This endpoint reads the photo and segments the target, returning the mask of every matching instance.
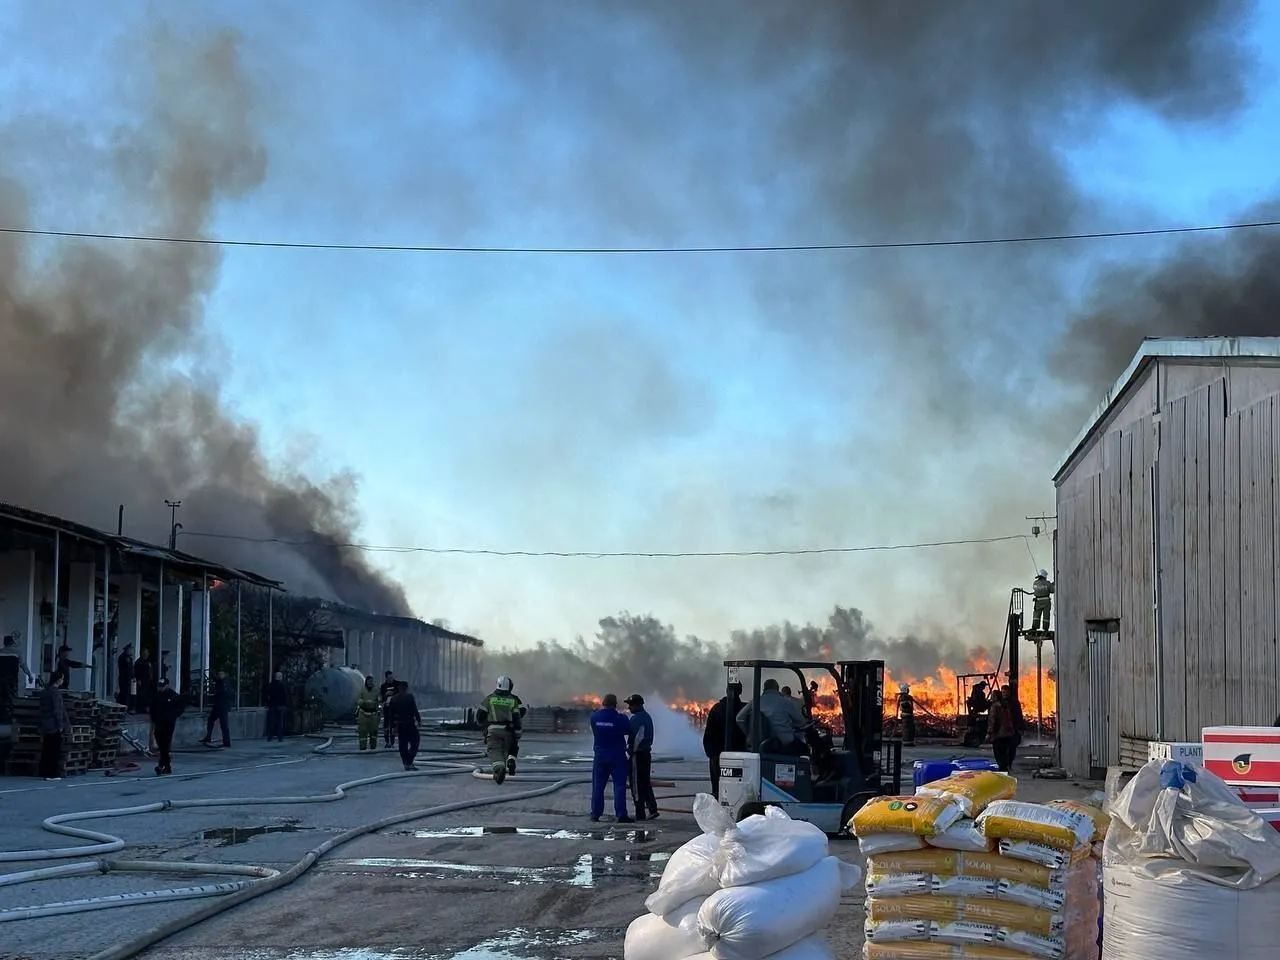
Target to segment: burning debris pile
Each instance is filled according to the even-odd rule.
[[[572,646],[546,642],[529,651],[499,651],[490,655],[490,669],[516,677],[522,695],[532,702],[561,704],[567,707],[593,708],[605,692],[656,691],[666,703],[700,727],[712,705],[723,695],[727,676],[722,662],[735,658],[830,661],[880,658],[886,662],[885,717],[896,723],[896,699],[900,684],[908,683],[915,703],[918,737],[956,738],[965,716],[964,706],[973,683],[982,678],[992,683],[998,666],[983,650],[965,651],[957,640],[879,637],[858,609],[836,607],[825,626],[784,624],[735,632],[726,645],[676,635],[674,628],[648,616],[621,615],[603,619],[595,642],[578,639]],[[839,733],[843,722],[831,677],[812,670],[805,680],[819,683],[814,714]],[[1058,703],[1053,670],[1046,668],[1039,679],[1046,730],[1051,730]],[[1037,678],[1033,669],[1020,677],[1019,697],[1029,724],[1037,717]],[[792,673],[778,672],[777,679],[799,696],[798,681]]]

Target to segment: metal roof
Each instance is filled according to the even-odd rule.
[[[374,613],[333,601],[321,600],[320,609],[354,619],[423,630],[442,639],[449,639],[468,645],[483,647],[484,643],[481,639],[447,629],[416,618]]]
[[[219,579],[245,582],[277,589],[282,588],[282,583],[252,572],[211,561],[177,550],[173,550],[128,537],[111,534],[77,522],[0,501],[0,522],[7,521],[47,529],[101,546],[114,548],[120,555],[140,557],[161,562],[172,568],[209,574]]]
[[[1131,361],[1075,438],[1067,453],[1059,462],[1052,477],[1053,482],[1057,482],[1125,393],[1137,380],[1152,362],[1159,358],[1226,361],[1247,358],[1280,359],[1280,337],[1201,337],[1197,338],[1145,338]]]

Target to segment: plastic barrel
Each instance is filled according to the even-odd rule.
[[[947,777],[957,770],[956,762],[952,760],[918,760],[913,763],[913,787],[917,789],[924,785]]]
[[[969,757],[965,758],[959,758],[952,761],[957,771],[998,771],[999,768],[994,759],[982,757]]]

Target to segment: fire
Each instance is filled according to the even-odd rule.
[[[967,717],[966,701],[974,683],[986,679],[989,689],[996,684],[997,665],[982,657],[975,657],[966,665],[963,674],[943,667],[933,676],[919,677],[886,669],[884,681],[884,714],[887,734],[896,734],[899,686],[906,683],[914,701],[918,735],[923,736],[953,736]],[[834,680],[828,674],[810,670],[807,678],[817,684],[812,707],[813,717],[837,735],[843,733],[843,716],[836,693]],[[1037,679],[1034,664],[1020,671],[1018,693],[1028,728],[1034,727],[1037,717]],[[679,694],[671,699],[669,706],[686,714],[695,725],[701,727],[718,698],[694,699]],[[1057,712],[1057,688],[1055,680],[1046,667],[1040,674],[1040,690],[1046,729],[1054,729]],[[572,705],[593,710],[599,705],[599,695],[581,694],[571,698]],[[1001,669],[1000,684],[1007,683],[1007,673]],[[799,700],[798,683],[791,684]]]

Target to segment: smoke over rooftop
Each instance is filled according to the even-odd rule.
[[[114,530],[117,504],[126,504],[126,533],[163,542],[168,536],[167,498],[182,499],[181,521],[186,529],[320,542],[297,550],[204,540],[182,543],[188,550],[285,579],[290,589],[320,594],[388,614],[408,613],[405,593],[357,554],[336,545],[354,540],[356,485],[349,475],[318,483],[267,461],[254,426],[231,415],[218,389],[225,371],[204,323],[204,303],[219,278],[220,252],[216,246],[161,243],[107,244],[59,241],[44,247],[15,234],[0,236],[0,499]],[[139,234],[203,237],[217,202],[246,195],[261,184],[269,166],[255,123],[255,93],[242,72],[235,34],[226,31],[196,43],[159,28],[129,53],[149,69],[150,106],[145,116],[117,129],[109,146],[81,139],[79,169],[114,171],[118,218]],[[28,226],[26,185],[3,174],[6,157],[0,145],[0,224],[10,227]],[[0,144],[48,133],[49,118],[31,117],[4,131]]]

